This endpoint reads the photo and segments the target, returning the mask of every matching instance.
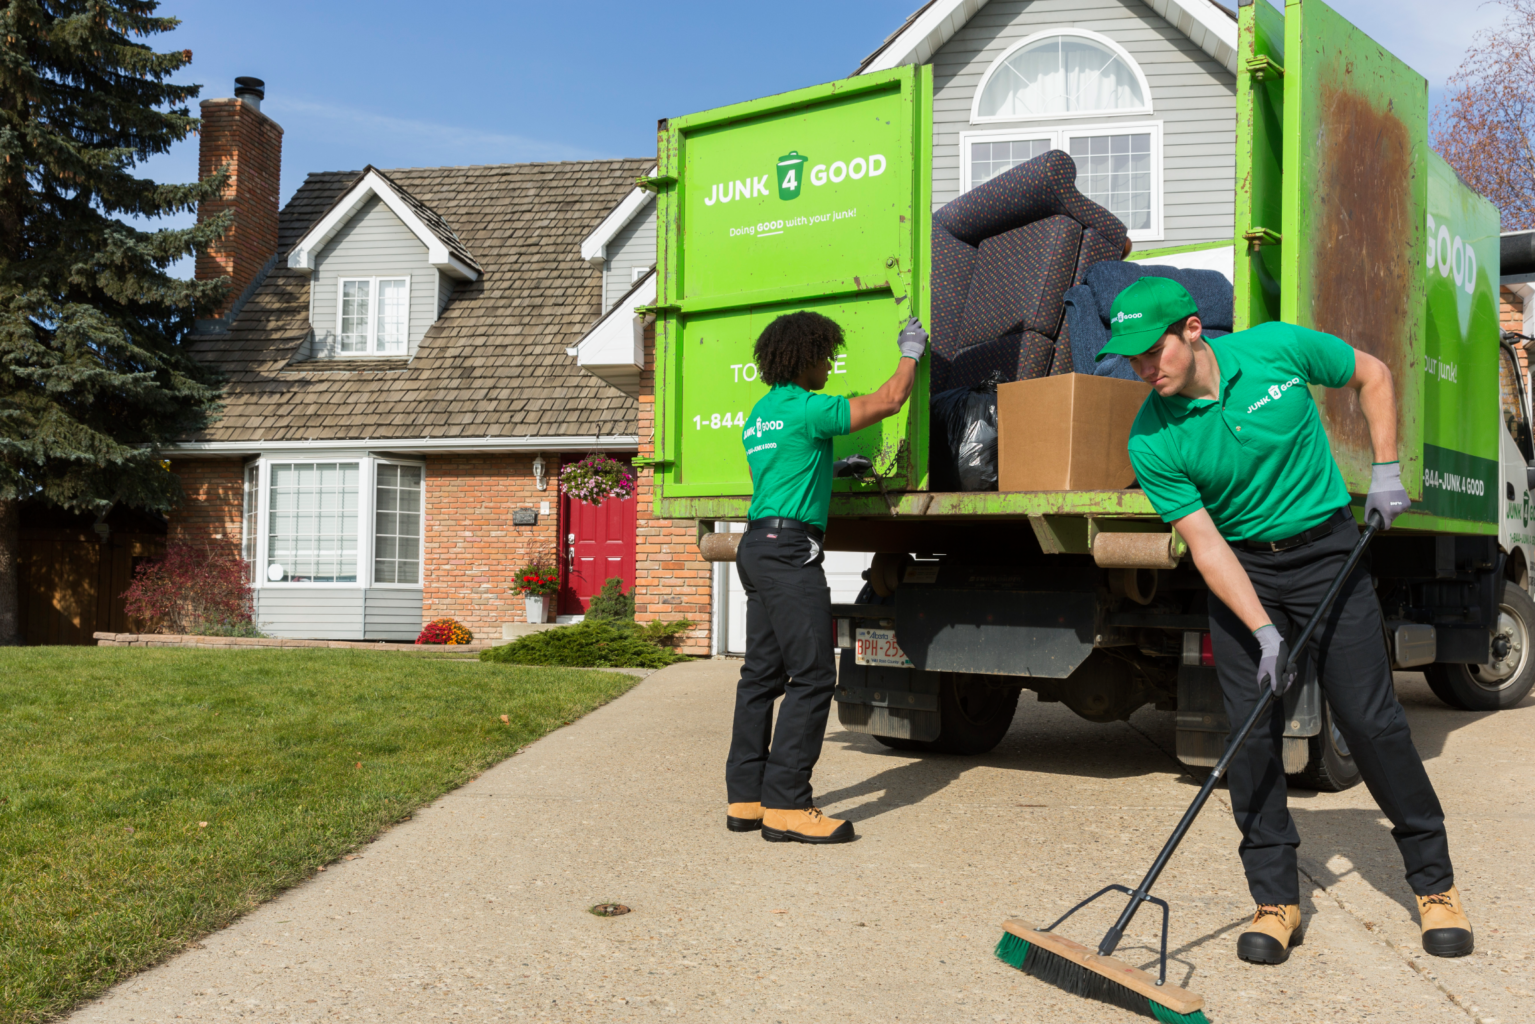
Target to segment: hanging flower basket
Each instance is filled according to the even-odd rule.
[[[609,498],[627,499],[635,494],[636,475],[632,467],[602,454],[594,454],[567,466],[561,471],[560,486],[565,493],[578,500],[598,506]]]

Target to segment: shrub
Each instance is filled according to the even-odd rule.
[[[560,477],[560,487],[567,494],[586,503],[599,505],[609,497],[624,499],[634,496],[637,477],[632,467],[602,454],[595,454],[563,468]]]
[[[559,589],[559,575],[558,568],[550,564],[537,562],[525,566],[517,572],[515,587],[523,596],[544,596],[556,593]]]
[[[481,652],[480,660],[488,662],[573,667],[625,667],[658,668],[689,659],[671,646],[675,637],[692,626],[692,622],[652,623],[642,627],[632,622],[588,619],[582,622],[527,635],[511,643]]]
[[[472,642],[473,636],[470,630],[452,618],[441,618],[432,621],[425,627],[416,640],[415,644],[435,644],[458,645]]]
[[[248,562],[218,550],[183,542],[169,543],[163,557],[142,564],[136,569],[132,582],[123,594],[127,614],[161,631],[185,635],[261,636],[252,623]]]
[[[622,581],[618,578],[609,578],[604,583],[599,593],[593,597],[585,614],[586,620],[601,620],[634,621],[635,601],[631,593],[627,595],[622,592]]]

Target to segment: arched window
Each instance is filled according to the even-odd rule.
[[[1034,35],[1010,48],[990,66],[975,97],[972,118],[974,122],[1016,121],[1097,115],[1150,113],[1150,90],[1136,62],[1120,46],[1095,33],[1069,29]]]

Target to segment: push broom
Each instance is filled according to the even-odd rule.
[[[1263,696],[1235,734],[1137,889],[1111,884],[1077,905],[1049,926],[1037,931],[1015,919],[1004,922],[1004,933],[994,953],[1006,963],[1076,996],[1103,1001],[1168,1024],[1208,1024],[1201,995],[1166,983],[1169,904],[1149,893],[1244,742],[1275,699],[1272,688],[1265,687]],[[1112,956],[1140,906],[1149,901],[1162,909],[1160,974],[1156,978]],[[1128,895],[1130,901],[1094,951],[1055,932],[1056,928],[1074,913],[1112,891]],[[1304,650],[1382,522],[1374,514],[1335,579],[1291,649],[1293,661]],[[1282,679],[1289,665],[1275,666]]]

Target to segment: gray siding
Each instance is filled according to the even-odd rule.
[[[1233,238],[1235,154],[1235,77],[1140,0],[992,0],[933,56],[935,90],[933,196],[935,209],[962,192],[959,135],[961,131],[999,131],[1035,127],[1057,129],[1078,125],[1158,120],[1163,122],[1163,233],[1160,242],[1137,244],[1144,248]],[[1008,47],[1030,35],[1053,28],[1077,28],[1096,32],[1118,43],[1138,62],[1150,85],[1152,114],[970,125],[973,96],[990,64]]]
[[[423,627],[423,590],[373,588],[366,591],[364,605],[365,622],[364,639],[407,642],[414,641]]]
[[[255,621],[258,629],[270,635],[298,639],[414,641],[422,627],[423,592],[419,590],[373,588],[368,590],[342,588],[305,590],[261,588],[255,591]]]
[[[253,617],[259,630],[270,635],[296,639],[362,639],[364,627],[364,592],[359,589],[337,588],[317,588],[313,590],[261,588],[255,591],[255,611]]]
[[[603,312],[607,311],[633,284],[633,269],[638,268],[647,269],[656,263],[656,208],[653,197],[607,245],[604,272]]]
[[[427,248],[376,195],[361,208],[316,257],[316,267],[311,280],[311,324],[314,331],[313,358],[358,358],[358,354],[337,352],[337,309],[339,298],[339,278],[386,276],[391,277],[410,276],[411,285],[408,354],[413,355],[425,331],[438,317],[441,300],[438,271],[427,262]]]
[[[437,275],[438,285],[436,316],[440,318],[451,298],[455,283],[454,279],[439,271]]]

